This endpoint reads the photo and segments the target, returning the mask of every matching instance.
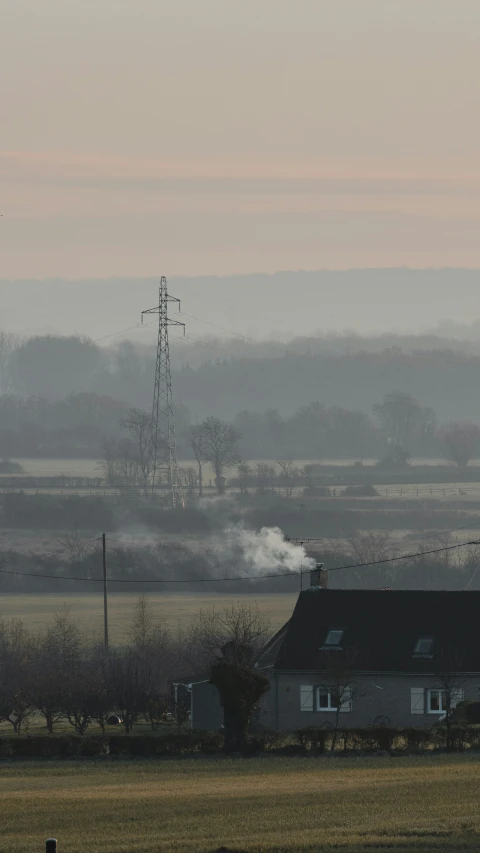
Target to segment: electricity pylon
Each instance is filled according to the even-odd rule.
[[[162,276],[159,287],[159,305],[142,312],[141,318],[148,314],[159,314],[159,319],[156,370],[152,413],[153,433],[153,460],[151,484],[154,491],[157,481],[171,492],[173,506],[184,506],[184,499],[179,476],[176,446],[175,421],[173,405],[168,326],[182,326],[185,334],[185,324],[168,317],[168,303],[176,303],[180,312],[180,300],[168,294],[166,278]]]

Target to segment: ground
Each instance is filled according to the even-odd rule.
[[[2,765],[0,780],[0,799],[3,809],[0,832],[0,850],[10,853],[31,853],[42,848],[46,837],[57,836],[60,853],[84,853],[85,849],[101,853],[199,853],[216,850],[222,845],[230,849],[276,853],[311,853],[315,851],[388,849],[393,852],[479,850],[480,838],[480,814],[477,806],[480,793],[480,760],[477,755],[437,756],[428,757],[333,759],[329,758],[197,759],[141,762],[111,761],[12,763]]]
[[[189,625],[194,614],[201,610],[215,606],[220,608],[244,601],[252,606],[257,605],[260,612],[269,618],[273,633],[290,618],[297,599],[297,593],[281,593],[250,595],[239,595],[188,593],[148,593],[148,599],[158,616],[175,631],[178,626]],[[53,615],[66,605],[82,627],[91,635],[103,636],[103,590],[99,584],[98,593],[44,594],[2,594],[0,598],[0,617],[5,619],[16,618],[22,619],[30,630],[45,628],[52,620]],[[110,639],[114,644],[120,643],[126,639],[135,604],[138,599],[138,593],[110,593],[109,598],[109,617]]]

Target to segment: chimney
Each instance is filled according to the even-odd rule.
[[[316,568],[310,571],[310,588],[321,588],[325,589],[328,588],[328,571],[323,568],[325,564],[321,563],[316,563]]]

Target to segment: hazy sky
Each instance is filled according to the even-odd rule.
[[[0,98],[2,131],[0,141],[0,277],[172,275],[396,265],[480,267],[480,97],[480,0],[0,0]]]

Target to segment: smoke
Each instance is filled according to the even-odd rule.
[[[307,555],[303,546],[285,540],[282,530],[277,527],[264,527],[257,531],[246,529],[240,526],[226,528],[222,536],[225,562],[241,563],[249,576],[278,572],[292,572],[315,568],[315,560]]]

